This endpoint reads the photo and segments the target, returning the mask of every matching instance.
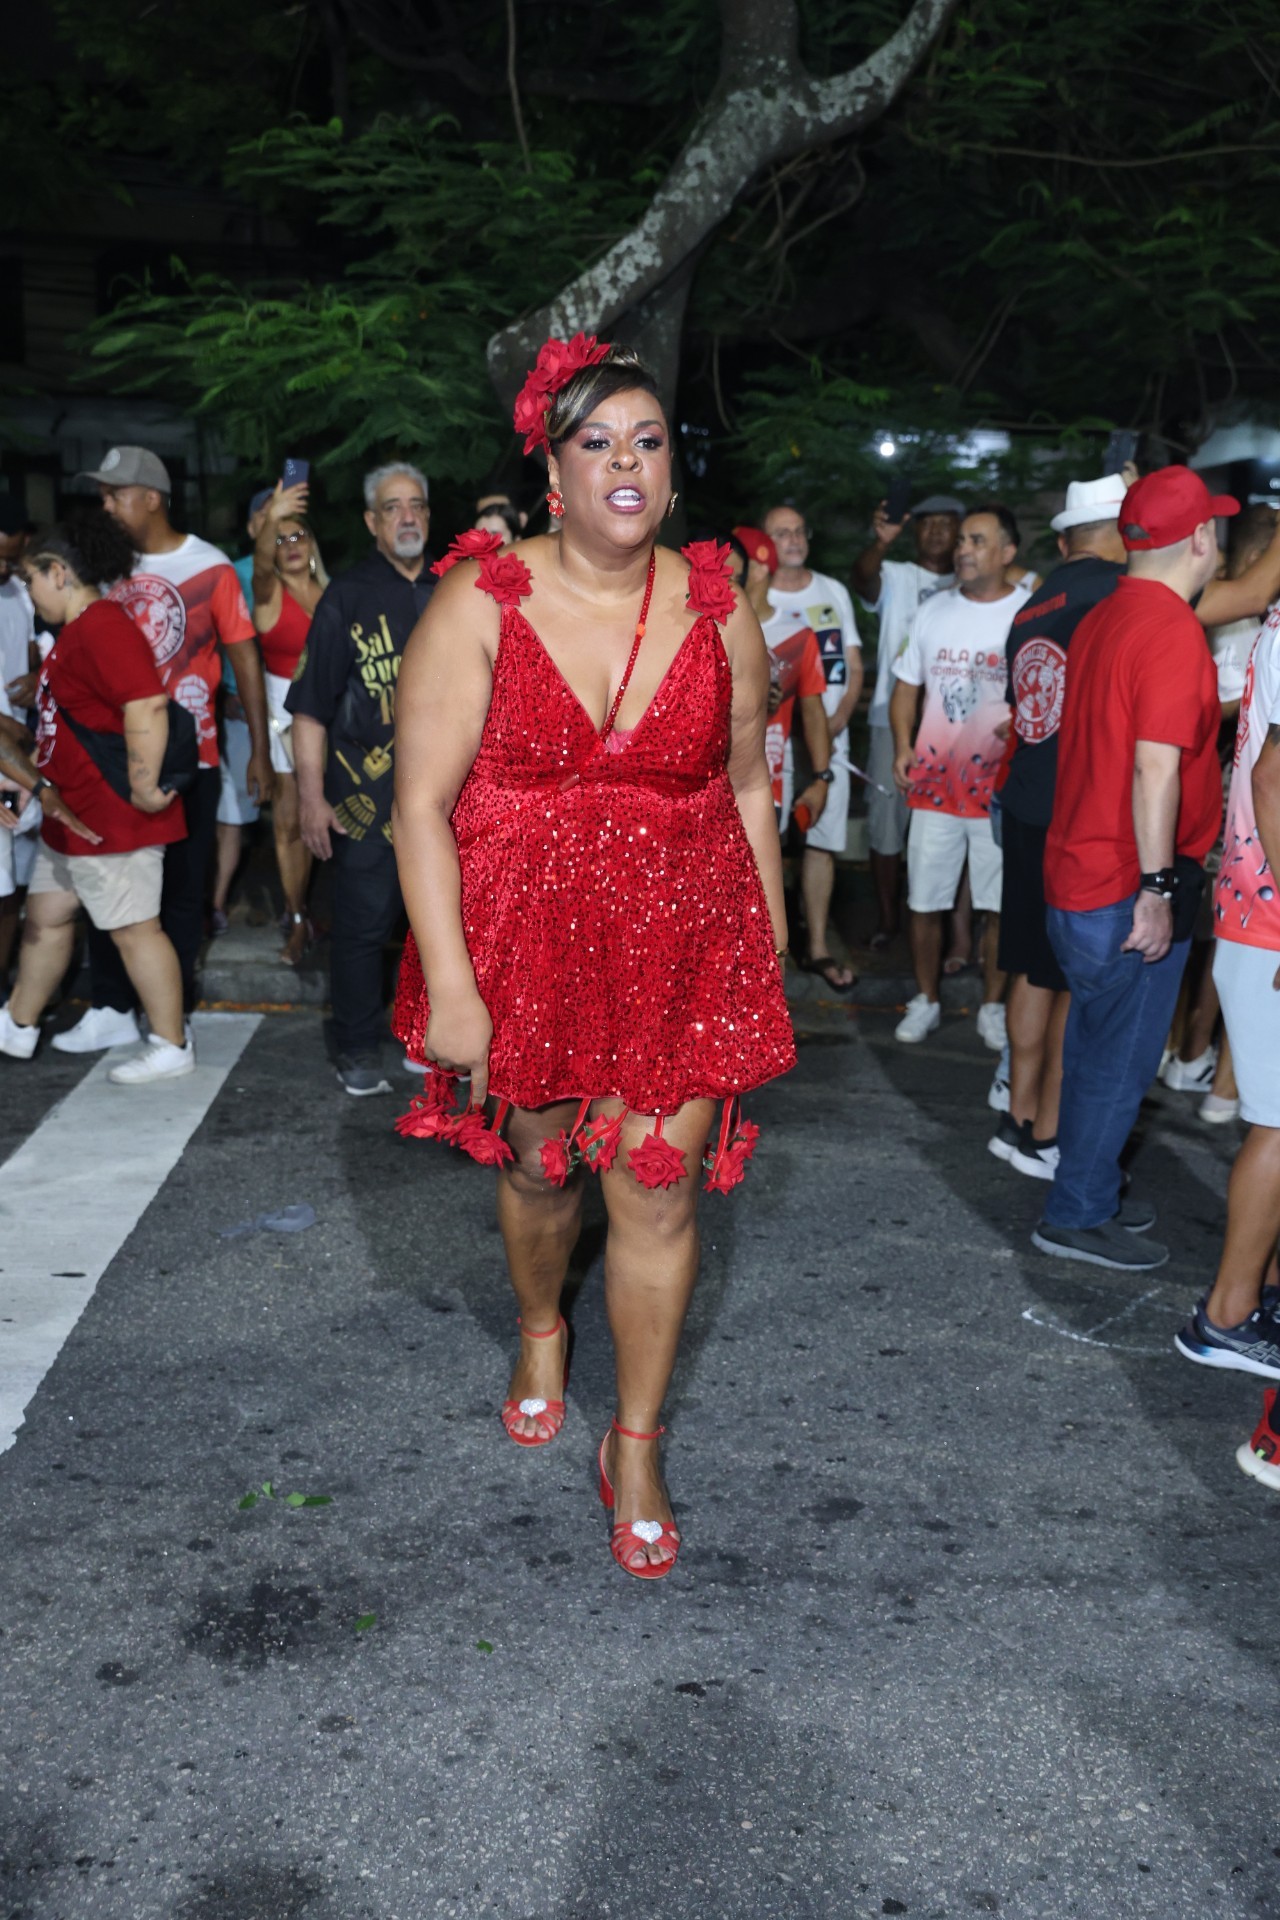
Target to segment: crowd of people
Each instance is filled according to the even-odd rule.
[[[1196,1095],[1203,1120],[1249,1125],[1231,1177],[1222,1265],[1175,1343],[1187,1359],[1280,1380],[1280,889],[1280,596],[1280,512],[1217,495],[1183,466],[1073,480],[1052,523],[1061,561],[1043,578],[1020,562],[1021,529],[1008,504],[929,493],[906,511],[880,503],[848,583],[812,567],[804,511],[781,501],[676,557],[654,542],[669,505],[641,481],[671,463],[650,375],[612,348],[546,386],[531,440],[548,458],[545,533],[511,493],[481,495],[470,530],[433,564],[428,481],[411,460],[391,458],[364,476],[365,557],[330,580],[308,515],[309,479],[290,470],[250,500],[241,560],[172,524],[170,474],[150,449],[119,445],[79,479],[93,494],[54,527],[36,530],[13,498],[0,498],[0,990],[0,1054],[30,1062],[87,924],[89,1006],[49,1042],[64,1053],[126,1048],[109,1079],[136,1087],[192,1072],[201,951],[224,932],[248,830],[269,805],[284,965],[301,966],[317,934],[309,906],[314,862],[330,869],[330,1036],[338,1081],[351,1097],[391,1093],[384,954],[409,919],[396,1022],[407,1070],[427,1084],[402,1130],[451,1139],[502,1168],[499,1213],[524,1324],[503,1424],[518,1445],[546,1444],[562,1422],[565,1334],[558,1294],[577,1216],[570,1171],[609,1168],[622,1140],[638,1187],[664,1190],[662,1335],[653,1349],[655,1224],[630,1192],[608,1179],[620,1393],[600,1470],[625,1531],[614,1552],[626,1572],[656,1578],[674,1563],[680,1540],[650,1452],[697,1258],[692,1203],[673,1228],[669,1191],[705,1153],[711,1184],[734,1185],[755,1138],[735,1102],[790,1057],[781,992],[756,951],[789,957],[781,853],[791,851],[801,966],[841,997],[859,976],[831,947],[834,886],[857,790],[863,794],[879,951],[898,940],[905,906],[914,989],[893,1034],[920,1046],[942,1026],[942,978],[981,953],[977,1035],[994,1054],[992,1155],[1046,1194],[1032,1244],[1046,1255],[1141,1274],[1169,1259],[1120,1163],[1151,1082]],[[684,986],[707,975],[696,1067],[636,1054],[610,1108],[591,1079],[591,1047],[623,1074],[609,1021],[527,1047],[553,1015],[509,953],[528,950],[533,894],[554,926],[558,888],[581,886],[581,792],[606,778],[620,818],[636,783],[673,797],[662,864],[651,874],[610,842],[619,890],[649,919],[655,876],[733,930],[733,987],[725,933],[682,961]],[[546,798],[560,779],[564,836],[535,870],[502,839],[528,792]],[[720,1032],[725,994],[753,996],[767,1071]],[[1273,1389],[1241,1466],[1280,1488]],[[588,655],[591,618],[627,663],[611,690]],[[650,699],[620,721],[646,630]],[[634,575],[645,591],[638,624],[608,582]],[[695,792],[698,800],[702,873],[682,868]],[[729,891],[711,854],[724,845],[741,871]],[[875,636],[875,672],[864,701],[863,630]],[[594,989],[575,976],[554,986],[590,1005]],[[663,773],[638,774],[662,733]],[[531,593],[543,608],[537,634],[520,609]],[[471,1090],[462,1116],[448,1105],[458,1078]],[[573,1074],[547,1070],[561,1042]],[[727,1102],[713,1149],[711,1100]],[[548,712],[555,746],[532,744]],[[637,980],[657,963],[630,951]]]

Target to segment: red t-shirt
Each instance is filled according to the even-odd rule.
[[[110,786],[59,711],[69,712],[81,725],[96,732],[123,733],[122,709],[126,703],[164,693],[148,642],[118,605],[105,599],[93,603],[63,628],[40,673],[36,697],[38,713],[36,763],[84,824],[103,836],[99,845],[83,839],[46,814],[41,828],[44,841],[53,851],[71,855],[111,854],[170,843],[186,836],[182,799],[175,799],[162,814],[147,814],[126,801]]]
[[[196,536],[187,535],[175,550],[140,556],[132,576],[113,587],[110,593],[142,631],[150,645],[166,693],[193,714],[197,725],[201,767],[218,767],[215,696],[221,677],[220,646],[253,639],[254,631],[237,573],[224,554]]]
[[[1175,852],[1202,861],[1214,843],[1222,815],[1222,786],[1216,747],[1220,716],[1215,667],[1203,628],[1188,605],[1158,580],[1126,577],[1077,627],[1068,657],[1054,810],[1045,850],[1045,892],[1050,906],[1082,912],[1118,903],[1137,891],[1141,870],[1133,824],[1132,795],[1135,746],[1140,739],[1181,748],[1181,792]]]
[[[312,617],[286,588],[282,588],[281,615],[273,627],[258,637],[265,670],[276,676],[291,680],[306,645]]]

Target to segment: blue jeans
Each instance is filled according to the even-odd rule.
[[[1135,894],[1113,905],[1083,913],[1048,907],[1048,934],[1072,994],[1064,1045],[1064,1075],[1058,1135],[1060,1161],[1043,1215],[1047,1225],[1084,1230],[1112,1219],[1119,1209],[1120,1157],[1146,1092],[1158,1071],[1191,941],[1176,941],[1163,959],[1149,965],[1139,953],[1120,951],[1131,930]]]

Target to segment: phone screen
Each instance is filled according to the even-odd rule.
[[[890,524],[898,524],[905,518],[909,510],[913,490],[909,477],[900,474],[894,476],[889,486],[886,503],[886,513]]]
[[[290,457],[283,462],[282,483],[286,489],[301,485],[307,482],[309,477],[309,462]]]

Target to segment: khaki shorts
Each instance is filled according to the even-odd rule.
[[[155,846],[109,855],[68,855],[56,852],[42,842],[38,848],[29,884],[30,895],[66,892],[75,893],[97,929],[109,931],[157,918],[160,912],[164,848]]]

